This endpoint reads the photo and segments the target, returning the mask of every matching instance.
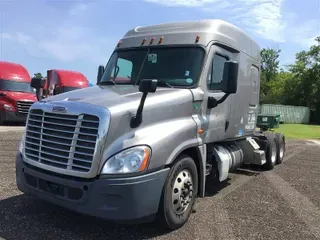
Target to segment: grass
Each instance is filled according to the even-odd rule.
[[[280,132],[284,134],[287,140],[288,139],[320,139],[320,125],[314,125],[296,124],[280,124],[280,127],[277,129],[275,129],[275,132]]]

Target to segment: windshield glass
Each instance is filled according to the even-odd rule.
[[[100,84],[104,84],[105,82],[112,81],[116,84],[139,84],[140,80],[145,79],[157,79],[163,85],[169,84],[169,86],[184,86],[186,87],[194,85],[198,80],[200,76],[202,64],[205,53],[203,49],[199,47],[172,47],[168,48],[160,47],[156,47],[152,48],[146,48],[123,50],[115,51],[112,55],[101,80]]]
[[[23,92],[31,93],[35,93],[35,89],[33,89],[30,85],[30,83],[26,82],[11,81],[7,80],[0,79],[0,90],[6,91]]]

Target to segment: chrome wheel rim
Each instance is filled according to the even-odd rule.
[[[271,147],[271,151],[272,151],[271,155],[271,159],[272,163],[275,163],[276,161],[277,152],[276,145],[275,141],[273,141]]]
[[[189,171],[187,170],[182,170],[177,176],[174,182],[174,185],[172,191],[172,203],[174,211],[176,214],[180,215],[185,212],[192,200],[193,194],[193,182],[192,177]]]
[[[279,155],[280,159],[282,159],[284,155],[284,144],[282,141],[279,147]]]

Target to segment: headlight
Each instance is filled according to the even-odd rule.
[[[143,171],[147,168],[148,164],[151,154],[151,150],[149,147],[145,146],[137,146],[123,151],[109,159],[105,164],[101,172],[101,174],[113,174],[130,173],[134,173]]]
[[[23,153],[24,146],[25,134],[25,130],[20,140],[19,147],[19,152],[22,153]]]
[[[13,107],[12,106],[7,104],[3,104],[4,109],[8,111],[14,111]]]

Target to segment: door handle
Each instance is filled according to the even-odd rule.
[[[226,118],[225,123],[225,132],[226,132],[229,126],[229,120],[230,119]]]

